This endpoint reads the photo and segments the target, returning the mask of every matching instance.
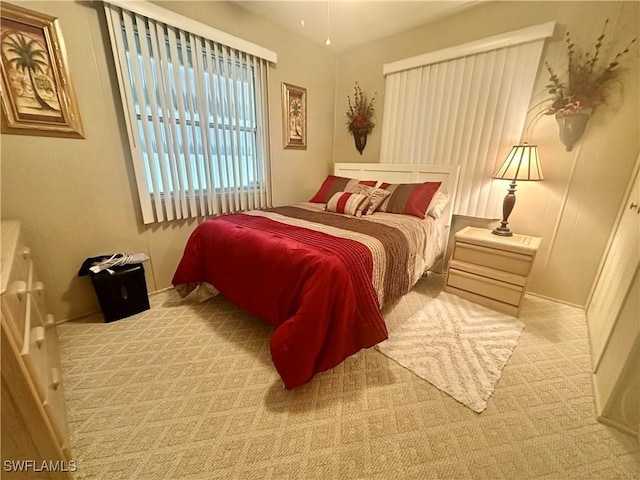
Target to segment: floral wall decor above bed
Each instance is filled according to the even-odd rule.
[[[373,129],[375,125],[374,120],[374,115],[375,111],[374,104],[377,92],[369,100],[356,81],[354,88],[354,93],[353,104],[350,96],[348,96],[348,108],[346,112],[347,119],[346,124],[348,130],[354,137],[356,148],[361,155],[366,145],[367,136]]]
[[[551,105],[541,113],[548,115],[555,115],[559,125],[560,138],[565,146],[567,151],[571,151],[572,147],[581,137],[584,132],[588,120],[598,106],[607,102],[607,91],[612,85],[612,81],[618,77],[618,66],[623,56],[629,52],[629,48],[636,40],[635,38],[605,66],[601,62],[600,55],[608,20],[604,24],[602,34],[597,38],[592,51],[583,52],[577,50],[568,31],[565,36],[565,40],[568,62],[566,80],[562,80],[555,72],[549,63],[545,62],[549,76],[549,84],[544,87],[551,96],[543,102],[552,101]]]

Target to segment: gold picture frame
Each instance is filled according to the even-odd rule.
[[[307,118],[306,89],[301,87],[282,82],[282,102],[283,124],[283,148],[288,149],[307,149]]]
[[[80,138],[84,138],[83,128],[67,65],[66,52],[58,20],[53,17],[3,2],[0,12],[0,46],[2,86],[2,133]]]

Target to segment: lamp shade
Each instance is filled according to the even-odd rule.
[[[520,180],[530,180],[535,181],[544,179],[539,159],[538,150],[537,145],[530,145],[526,144],[513,146],[507,157],[494,174],[492,178],[497,179]]]

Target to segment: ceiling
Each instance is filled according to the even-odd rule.
[[[235,0],[239,6],[268,21],[309,39],[315,43],[324,45],[328,35],[331,40],[330,48],[337,52],[343,51],[417,27],[457,13],[481,0],[409,1],[380,1],[370,0],[348,1],[339,0],[323,1],[310,0],[306,1],[253,1]]]

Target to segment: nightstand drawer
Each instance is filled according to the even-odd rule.
[[[449,268],[479,276],[514,285],[520,287],[524,287],[526,283],[527,277],[504,271],[491,268],[484,266],[452,259],[449,264]]]
[[[497,301],[493,299],[447,285],[444,290],[451,293],[488,308],[510,315],[517,317],[519,313],[519,307]]]
[[[464,290],[505,303],[517,306],[519,305],[523,294],[523,288],[512,284],[499,281],[451,268],[450,267],[447,281],[447,285]]]
[[[453,256],[454,259],[466,262],[520,275],[527,276],[531,267],[531,256],[523,254],[465,243],[459,240],[455,245]]]

